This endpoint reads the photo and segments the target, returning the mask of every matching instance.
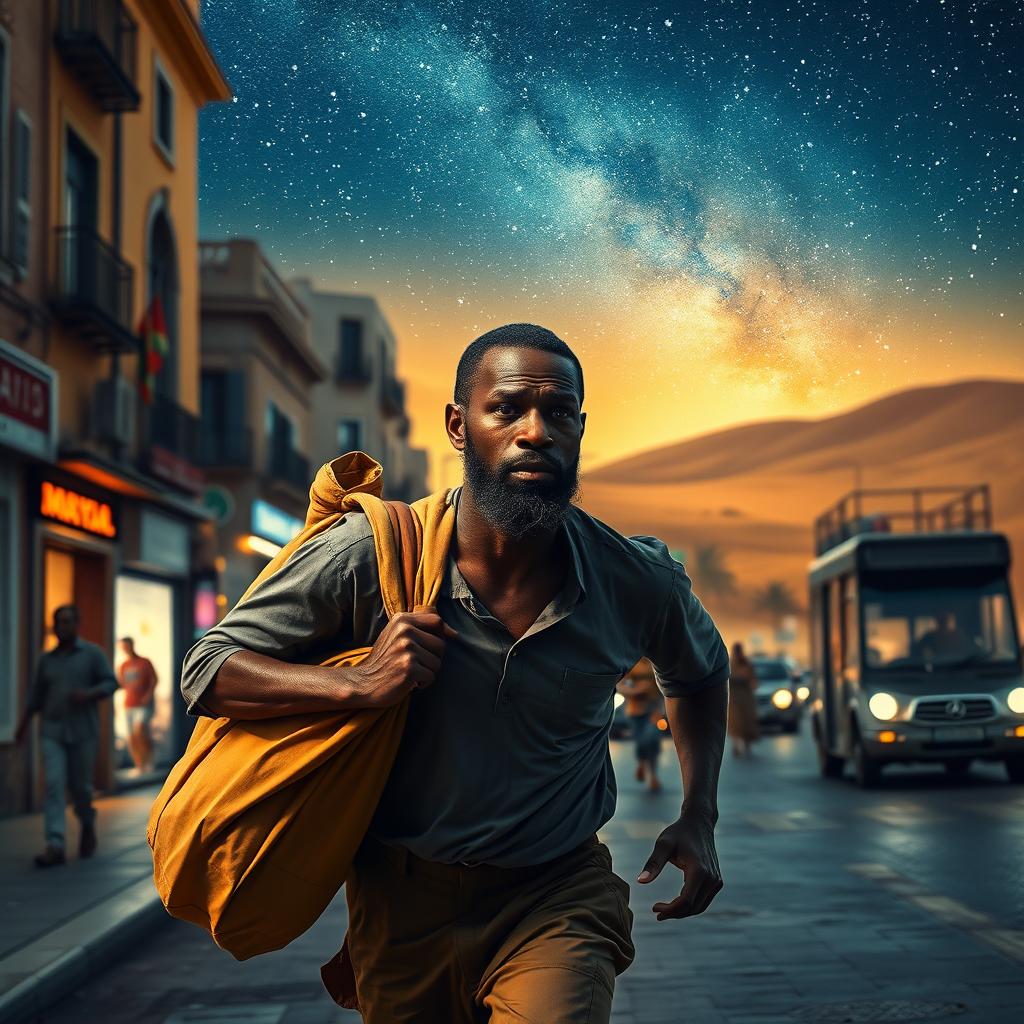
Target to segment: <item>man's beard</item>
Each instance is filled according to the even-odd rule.
[[[562,525],[571,504],[579,492],[579,456],[567,467],[550,466],[554,476],[547,480],[517,480],[511,477],[515,463],[504,463],[492,472],[481,459],[467,430],[463,455],[465,479],[477,506],[488,521],[499,532],[518,539],[531,534],[552,533]],[[538,460],[546,457],[541,453],[532,453]],[[529,454],[524,451],[520,460]]]

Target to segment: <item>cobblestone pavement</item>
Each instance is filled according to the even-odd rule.
[[[649,907],[678,890],[679,873],[669,867],[656,882],[643,888],[634,882],[659,830],[679,811],[678,773],[664,772],[669,784],[660,796],[649,796],[633,778],[630,745],[612,744],[621,788],[618,814],[602,833],[613,852],[617,871],[632,882],[637,958],[616,987],[614,1024],[766,1024],[773,1021],[892,1021],[954,1018],[974,1024],[1018,1022],[1024,993],[1024,788],[1010,786],[996,767],[978,767],[966,780],[950,780],[939,771],[894,771],[876,792],[860,792],[849,782],[827,782],[817,778],[810,743],[806,736],[765,736],[752,760],[725,764],[718,843],[727,886],[705,916],[685,922],[656,922]],[[359,1016],[336,1009],[319,986],[318,967],[337,949],[344,929],[344,902],[340,898],[311,931],[283,951],[240,964],[218,950],[194,927],[171,921],[133,954],[45,1015],[47,1024],[93,1021],[140,1024],[356,1022]],[[667,745],[662,763],[671,768]]]

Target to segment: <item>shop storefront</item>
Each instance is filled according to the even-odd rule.
[[[28,579],[37,583],[29,606],[32,619],[29,635],[35,638],[32,660],[56,644],[52,630],[53,612],[63,604],[75,604],[80,612],[80,635],[110,653],[113,628],[113,590],[121,532],[121,511],[117,496],[53,467],[34,468],[27,474],[28,513],[32,523],[29,557],[33,563]],[[114,779],[112,716],[109,703],[104,703],[100,715],[101,730],[96,767],[96,785],[109,789]]]
[[[30,514],[34,520],[31,550],[36,565],[30,576],[38,582],[30,604],[34,614],[33,634],[38,640],[34,656],[53,645],[52,612],[63,603],[75,603],[80,611],[80,635],[104,648],[117,671],[125,658],[119,640],[132,638],[136,653],[152,662],[157,678],[149,730],[153,746],[153,770],[162,774],[177,759],[187,742],[188,726],[177,690],[180,665],[193,637],[192,552],[194,517],[153,504],[140,494],[124,494],[56,467],[43,467],[29,474]],[[130,753],[124,692],[119,691],[101,712],[102,731],[95,784],[107,790],[139,774]],[[125,483],[111,478],[114,487]]]
[[[52,461],[56,454],[57,375],[53,369],[10,344],[0,339],[0,815],[23,810],[34,787],[33,764],[13,742],[16,725],[24,703],[34,656],[26,637],[35,635],[26,597],[26,582],[30,572],[30,559],[27,553],[27,535],[32,516],[27,510],[25,468]]]
[[[138,504],[128,510],[121,562],[115,585],[115,636],[118,642],[127,637],[132,639],[136,653],[152,662],[157,679],[149,728],[153,747],[153,764],[158,771],[165,770],[177,759],[187,740],[187,728],[177,687],[180,665],[192,640],[190,567],[192,563],[190,522]],[[132,774],[135,767],[129,754],[125,693],[120,693],[115,703],[115,743],[118,773]],[[116,665],[119,670],[125,659],[119,642]]]

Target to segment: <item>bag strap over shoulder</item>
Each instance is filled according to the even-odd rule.
[[[408,504],[399,501],[385,500],[384,504],[391,522],[392,531],[399,558],[404,610],[413,611],[413,598],[417,573],[422,556],[422,526]]]

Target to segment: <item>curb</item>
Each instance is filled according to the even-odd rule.
[[[36,1018],[48,1008],[96,976],[125,951],[169,918],[153,886],[151,878],[147,876],[73,918],[54,930],[19,949],[0,961],[0,976],[23,975],[22,979],[0,994],[0,1023],[5,1024],[23,1024]]]

